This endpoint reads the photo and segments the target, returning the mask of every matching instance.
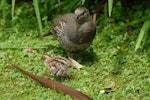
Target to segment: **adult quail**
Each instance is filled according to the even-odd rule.
[[[72,58],[72,54],[80,53],[81,52],[88,48],[93,40],[95,36],[96,32],[96,27],[94,23],[92,21],[92,17],[91,19],[89,11],[86,8],[82,7],[78,7],[74,12],[75,13],[67,13],[61,16],[59,16],[53,19],[53,23],[50,32],[56,36],[58,41],[64,49],[65,49],[70,60],[76,68],[80,68],[83,67],[82,65],[77,62],[73,59]]]
[[[67,71],[68,67],[72,66],[72,65],[71,61],[63,57],[59,56],[52,56],[45,54],[43,55],[42,55],[41,59],[43,60],[46,67],[50,69],[52,75],[57,76],[66,76],[67,75]]]
[[[89,47],[91,42],[92,42],[96,32],[96,28],[93,22],[92,21],[92,17],[91,19],[89,11],[86,8],[82,7],[80,7],[76,9],[74,13],[67,13],[61,16],[54,18],[53,23],[51,30],[50,30],[52,34],[54,34],[57,38],[57,39],[63,48],[65,49],[69,56],[71,55],[69,54],[79,53],[84,50],[88,48]]]

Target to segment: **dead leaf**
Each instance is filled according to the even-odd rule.
[[[100,94],[107,93],[115,91],[115,84],[113,83],[103,89],[101,91],[100,89]]]

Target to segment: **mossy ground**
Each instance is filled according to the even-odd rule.
[[[48,69],[44,65],[40,58],[41,58],[42,54],[58,55],[66,57],[66,53],[61,47],[57,41],[56,38],[51,35],[47,37],[41,38],[38,32],[38,26],[36,21],[36,17],[30,16],[26,16],[26,18],[22,19],[20,17],[25,15],[24,13],[19,11],[19,8],[17,8],[18,16],[21,16],[16,18],[14,24],[11,24],[11,21],[6,19],[5,20],[1,19],[2,20],[0,28],[0,54],[4,55],[14,63],[21,67],[21,68],[34,74],[43,77],[47,77],[52,80],[60,82],[65,85],[81,91],[89,96],[95,100],[149,100],[150,98],[150,51],[149,46],[144,46],[144,48],[139,50],[135,52],[135,45],[136,39],[142,24],[133,25],[134,29],[133,34],[130,34],[130,32],[126,31],[124,27],[120,27],[126,23],[122,21],[115,22],[105,17],[105,15],[100,15],[99,18],[100,22],[97,23],[97,33],[95,38],[93,42],[90,47],[85,51],[78,55],[75,55],[74,58],[83,65],[86,66],[82,69],[78,70],[71,68],[69,70],[69,76],[64,78],[52,77]],[[68,96],[65,96],[61,93],[57,93],[56,91],[46,87],[37,82],[23,74],[8,64],[4,60],[0,59],[0,99],[3,100],[7,99],[18,100],[22,99],[25,100],[33,99],[40,100],[67,100],[72,99]],[[112,83],[114,83],[116,87],[114,92],[100,94],[99,91],[107,86]],[[32,53],[27,53],[23,50],[28,46],[32,48]],[[49,25],[46,21],[45,24],[45,31],[48,29]],[[118,30],[114,30],[114,28],[120,26]],[[31,14],[30,10],[27,12]],[[135,15],[132,16],[136,16],[136,12]]]

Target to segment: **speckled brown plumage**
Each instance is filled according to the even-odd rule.
[[[59,56],[53,56],[53,57],[49,55],[45,54],[43,55],[42,55],[41,59],[43,60],[46,67],[50,69],[52,75],[57,76],[63,76],[67,75],[67,71],[68,67],[72,66],[72,65],[71,61],[63,57]]]
[[[96,28],[90,16],[89,12],[86,8],[82,7],[80,7],[76,9],[74,13],[67,13],[61,16],[54,18],[53,23],[51,30],[51,31],[57,38],[57,39],[63,48],[69,53],[78,53],[88,48],[93,40],[96,32]]]

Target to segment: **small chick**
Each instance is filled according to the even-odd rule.
[[[57,56],[52,57],[52,56],[45,54],[44,55],[43,54],[41,58],[44,62],[45,66],[47,66],[50,70],[52,75],[57,76],[66,76],[67,74],[68,67],[72,66],[71,60],[70,62],[68,59],[67,59],[63,57]]]

